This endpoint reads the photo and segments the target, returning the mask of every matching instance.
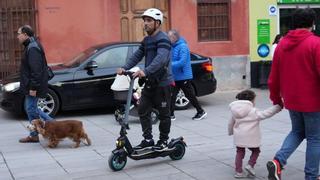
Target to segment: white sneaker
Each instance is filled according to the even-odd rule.
[[[235,178],[246,178],[247,176],[243,171],[242,173],[236,172],[234,175]]]
[[[253,167],[251,165],[247,164],[245,167],[245,169],[250,175],[255,176],[255,171]]]

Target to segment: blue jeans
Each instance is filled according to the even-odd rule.
[[[276,153],[275,158],[279,161],[282,166],[286,165],[286,161],[290,156],[296,149],[305,138],[307,142],[306,155],[305,170],[305,180],[316,180],[319,174],[320,149],[320,112],[298,112],[289,110],[289,112],[292,124],[292,130],[285,139],[280,150]]]
[[[45,121],[52,120],[53,120],[53,118],[49,116],[49,115],[38,108],[37,105],[38,97],[31,96],[27,95],[25,98],[25,105],[24,103],[25,110],[27,114],[29,122],[31,123],[32,120],[37,119],[41,119]],[[37,136],[38,134],[39,133],[35,131],[31,131],[30,134],[30,136]]]

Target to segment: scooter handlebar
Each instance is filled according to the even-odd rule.
[[[122,74],[126,76],[129,76],[131,78],[129,79],[134,79],[133,76],[134,72],[127,70],[125,70]]]

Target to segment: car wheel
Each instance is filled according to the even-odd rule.
[[[178,110],[182,110],[187,109],[190,104],[190,100],[186,97],[185,96],[184,92],[180,89],[177,95],[175,105],[175,109]]]
[[[50,115],[51,116],[55,116],[59,109],[60,105],[59,99],[57,95],[53,90],[49,89],[48,88],[48,93],[45,98],[39,98],[38,102],[37,104],[39,109],[40,109],[44,112]]]

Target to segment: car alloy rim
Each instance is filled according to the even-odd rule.
[[[186,106],[189,102],[189,99],[185,97],[185,96],[184,92],[180,89],[177,95],[176,101],[175,105],[178,107],[182,107]]]
[[[46,98],[40,98],[39,97],[38,102],[37,104],[39,109],[48,114],[51,114],[53,112],[55,105],[55,103],[52,96],[49,94],[47,94]]]

